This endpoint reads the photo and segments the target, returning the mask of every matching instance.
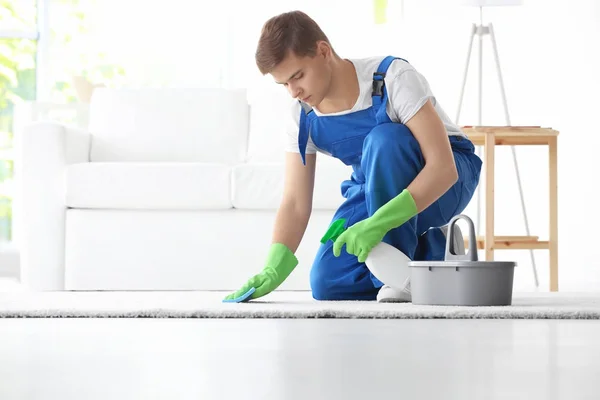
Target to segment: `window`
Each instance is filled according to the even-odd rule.
[[[15,107],[22,101],[43,101],[61,105],[79,102],[82,96],[78,88],[91,82],[96,85],[114,86],[120,84],[125,72],[118,59],[118,53],[110,53],[112,43],[101,40],[103,34],[115,26],[108,22],[110,13],[119,8],[115,1],[79,0],[0,0],[0,248],[13,241],[13,220],[12,215],[14,192],[14,173],[13,132]],[[73,123],[77,117],[59,108],[57,113],[48,116],[67,123]],[[98,32],[98,26],[103,28],[104,32]],[[125,28],[119,33],[126,36]],[[113,36],[115,43],[118,37]],[[98,18],[101,14],[105,19]]]
[[[13,113],[15,105],[22,101],[34,100],[36,96],[37,81],[36,76],[36,61],[38,33],[36,28],[37,20],[36,16],[37,10],[35,0],[26,1],[22,0],[0,0],[0,149],[0,245],[12,240],[12,201],[14,193],[13,175],[14,157],[12,150],[13,136]]]

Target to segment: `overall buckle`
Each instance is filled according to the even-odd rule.
[[[383,72],[375,72],[373,75],[372,91],[372,95],[375,96],[383,96],[384,79],[386,74]]]

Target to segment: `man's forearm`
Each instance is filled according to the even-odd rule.
[[[456,170],[446,165],[444,168],[430,164],[424,168],[407,188],[379,208],[368,220],[371,221],[372,226],[376,227],[380,235],[384,234],[390,230],[399,227],[411,218],[422,211],[434,202],[446,192],[456,181]]]
[[[437,200],[444,194],[457,182],[458,174],[454,162],[443,164],[433,163],[427,164],[407,188],[414,200],[418,212],[422,211],[428,207]]]
[[[295,253],[303,237],[310,218],[310,210],[307,210],[297,207],[292,203],[282,203],[277,213],[274,228],[272,242],[275,243],[281,243],[285,245],[294,253]]]

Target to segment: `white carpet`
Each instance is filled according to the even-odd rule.
[[[225,292],[149,292],[53,292],[31,293],[26,292],[0,293],[0,318],[44,317],[139,318],[367,318],[417,319],[426,318],[471,319],[600,319],[600,293],[514,293],[513,305],[501,307],[471,307],[421,306],[408,303],[386,303],[349,301],[337,302],[314,301],[308,292],[276,292],[252,302],[240,304],[222,303]]]

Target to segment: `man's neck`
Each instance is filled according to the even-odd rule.
[[[350,61],[343,59],[336,59],[333,65],[331,83],[328,94],[318,106],[318,110],[323,113],[331,113],[343,111],[351,109],[355,104],[359,95],[360,90],[356,72],[354,66]]]

